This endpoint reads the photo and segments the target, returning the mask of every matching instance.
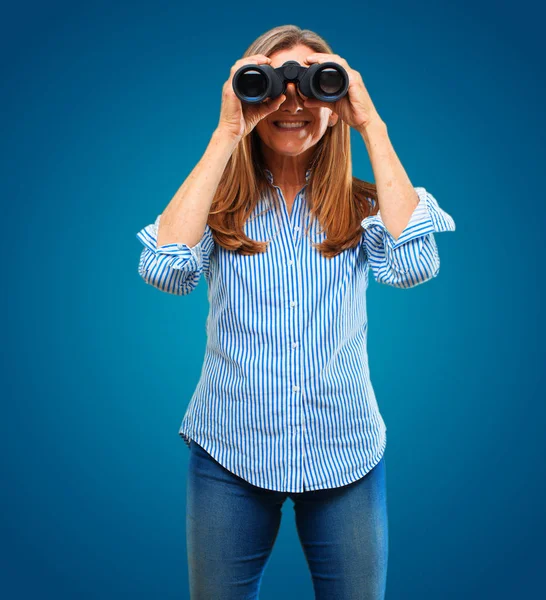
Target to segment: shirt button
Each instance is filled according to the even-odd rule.
[[[289,266],[292,266],[294,261],[293,260],[289,260],[288,263]]]
[[[295,385],[293,387],[293,391],[297,392],[298,390],[299,392],[299,386]]]
[[[290,304],[292,307],[296,306],[296,301],[294,301],[292,300]]]
[[[296,348],[298,344],[296,343],[298,342],[293,342],[292,347],[295,348]]]
[[[295,231],[299,231],[300,229],[300,227],[299,226],[295,226],[294,229]]]

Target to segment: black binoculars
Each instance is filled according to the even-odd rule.
[[[235,73],[232,80],[234,92],[241,101],[248,103],[259,103],[267,98],[274,99],[285,92],[288,83],[294,82],[301,93],[308,98],[329,102],[334,102],[346,95],[349,85],[349,78],[347,72],[340,64],[333,62],[318,63],[307,67],[302,66],[296,61],[286,61],[282,66],[275,68],[267,64],[249,64],[241,66]]]

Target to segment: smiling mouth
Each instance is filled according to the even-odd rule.
[[[310,122],[305,120],[297,121],[283,121],[279,120],[277,121],[273,121],[273,124],[277,130],[282,131],[299,131],[305,128]]]

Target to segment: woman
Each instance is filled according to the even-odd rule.
[[[191,599],[232,599],[258,597],[261,580],[279,529],[284,499],[293,500],[298,532],[312,577],[316,598],[377,600],[385,597],[388,545],[385,463],[386,427],[378,408],[368,370],[366,294],[369,268],[378,282],[401,288],[416,286],[438,275],[439,258],[433,232],[455,230],[454,222],[425,188],[413,187],[390,143],[386,125],[376,110],[360,76],[315,33],[291,25],[272,29],[256,40],[233,66],[223,89],[220,120],[205,153],[161,215],[137,234],[144,245],[138,271],[147,283],[171,294],[184,295],[194,290],[203,272],[208,282],[211,308],[207,322],[207,346],[202,374],[179,431],[191,451],[188,472],[186,525]],[[243,105],[232,89],[232,74],[245,63],[279,66],[292,59],[304,66],[331,60],[344,66],[350,78],[347,96],[332,104],[306,98],[292,82],[282,95],[258,105]],[[350,128],[361,133],[373,166],[375,185],[351,177]]]

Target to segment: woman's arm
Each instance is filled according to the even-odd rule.
[[[440,267],[440,260],[434,232],[455,231],[455,222],[449,214],[442,210],[433,195],[424,188],[413,186],[396,154],[388,136],[386,125],[378,119],[371,121],[368,127],[359,129],[369,153],[376,182],[379,210],[377,214],[366,218],[361,222],[364,229],[364,242],[370,266],[377,281],[394,287],[409,288],[429,280],[438,275]]]
[[[178,190],[163,213],[157,216],[155,222],[145,227],[137,233],[137,237],[144,246],[140,256],[138,272],[145,282],[163,291],[177,295],[189,294],[197,285],[202,272],[208,273],[209,257],[214,246],[214,240],[207,221],[214,196],[228,160],[239,140],[216,129],[202,158]]]
[[[194,246],[202,238],[214,196],[227,163],[238,143],[234,138],[217,129],[214,132],[203,156],[178,190],[162,214],[158,232],[157,246],[174,243],[183,243],[189,246]]]
[[[412,214],[419,202],[419,198],[407,174],[396,153],[390,140],[385,122],[378,118],[371,121],[368,126],[359,129],[367,149],[370,159],[374,175],[382,221],[392,236],[396,240],[407,225]]]

